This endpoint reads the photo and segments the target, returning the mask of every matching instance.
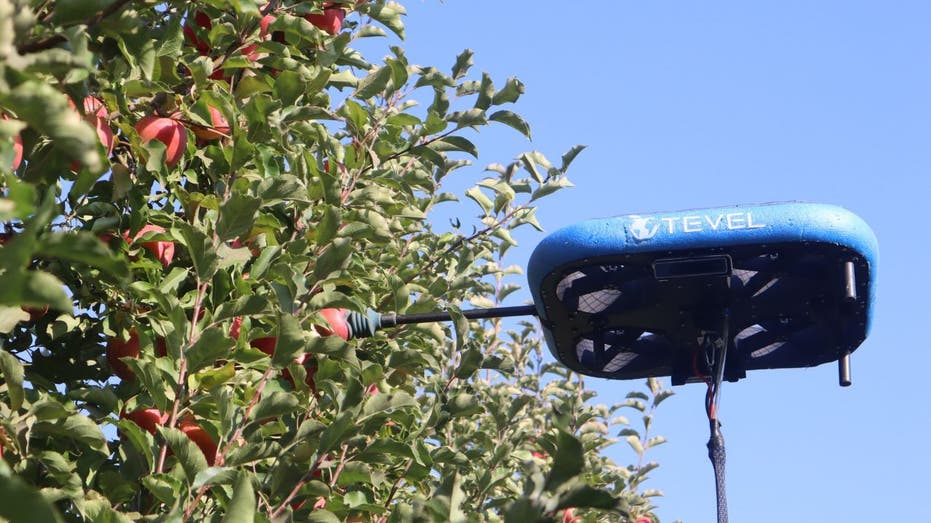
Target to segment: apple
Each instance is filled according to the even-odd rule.
[[[219,110],[212,106],[208,106],[211,117],[211,126],[200,126],[196,125],[192,126],[192,130],[196,137],[205,141],[213,141],[230,136],[230,126],[226,119]]]
[[[184,421],[180,424],[179,429],[200,448],[206,458],[208,465],[213,466],[216,460],[217,448],[217,444],[209,434],[199,425],[193,422],[188,421]]]
[[[232,320],[229,335],[232,339],[238,340],[240,334],[242,322],[242,317],[236,317]]]
[[[30,315],[29,321],[34,322],[40,319],[48,313],[49,309],[49,305],[45,305],[40,307],[35,307],[25,306],[21,308]]]
[[[574,508],[570,507],[565,509],[563,513],[562,523],[577,523],[581,521],[581,516],[574,516]]]
[[[258,349],[271,357],[274,353],[277,343],[277,337],[264,337],[251,340],[250,345],[253,347]]]
[[[350,336],[349,327],[346,321],[346,317],[348,313],[347,309],[326,308],[321,310],[321,314],[327,322],[329,327],[315,325],[315,330],[322,336],[336,335],[345,340],[348,340]]]
[[[138,358],[140,353],[140,348],[138,334],[133,328],[127,341],[120,338],[110,338],[107,343],[106,352],[106,357],[109,364],[114,373],[122,380],[129,380],[134,379],[134,373],[120,358],[127,357]]]
[[[308,14],[303,17],[313,25],[331,35],[335,35],[339,33],[342,28],[343,20],[345,16],[345,12],[343,8],[331,2],[325,2],[323,5],[323,14]]]
[[[166,163],[167,167],[173,167],[180,161],[184,154],[187,142],[187,133],[183,124],[174,118],[162,117],[155,115],[146,115],[136,124],[135,129],[141,138],[143,142],[149,142],[156,139],[166,145]]]
[[[159,261],[166,267],[172,262],[175,250],[174,242],[159,240],[141,242],[142,247],[154,254]],[[150,224],[144,226],[130,239],[128,232],[124,232],[123,236],[127,243],[131,244],[137,241],[148,232],[154,232],[163,233],[167,231],[161,226]]]
[[[207,55],[212,50],[208,40],[199,38],[195,27],[188,23],[183,26],[183,33],[187,41],[196,48],[201,55]],[[205,29],[207,33],[212,27],[212,22],[209,15],[199,10],[195,15],[193,21],[195,26]],[[187,21],[190,22],[189,18]]]
[[[12,164],[11,169],[16,170],[20,165],[22,161],[24,148],[21,136],[18,133],[13,139],[13,145],[14,155]],[[0,119],[8,120],[8,116],[4,114],[0,114]]]
[[[95,127],[99,140],[107,150],[108,157],[112,152],[115,143],[114,134],[108,123],[109,114],[108,110],[101,100],[92,96],[86,96],[82,104],[84,119]],[[73,101],[69,97],[68,102],[72,108],[77,109]]]
[[[315,360],[304,353],[296,357],[294,362],[304,366],[306,373],[305,382],[316,395],[317,393],[316,385],[314,379],[317,368]],[[277,342],[277,337],[264,337],[255,339],[250,342],[251,346],[258,349],[271,357],[274,353]],[[282,377],[289,381],[293,385],[293,379],[288,369],[282,369]]]
[[[154,408],[149,408],[132,411],[128,413],[122,412],[119,417],[133,421],[139,427],[154,435],[157,431],[157,427],[165,424],[168,419],[168,415]]]

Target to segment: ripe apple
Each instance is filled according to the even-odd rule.
[[[212,22],[208,14],[198,10],[194,17],[194,25],[187,23],[183,26],[183,33],[187,41],[196,48],[201,55],[207,55],[211,50],[209,42],[205,39],[199,38],[195,26],[204,29],[206,34],[212,27]],[[187,22],[192,22],[189,18]]]
[[[299,355],[294,359],[295,363],[303,365],[306,372],[305,382],[315,395],[317,393],[316,385],[314,379],[317,368],[316,361],[305,353]],[[250,342],[251,346],[260,350],[271,357],[274,354],[277,343],[277,337],[265,337],[255,339]],[[289,381],[293,387],[294,382],[290,372],[286,369],[282,369],[282,377]]]
[[[345,16],[345,12],[343,8],[331,2],[325,2],[323,5],[323,14],[308,14],[304,16],[306,20],[315,26],[331,35],[335,35],[339,33],[342,28],[343,21]]]
[[[40,319],[48,313],[49,309],[49,305],[45,305],[40,307],[34,307],[26,306],[21,308],[30,315],[29,321],[34,322]]]
[[[183,124],[175,119],[152,115],[148,115],[139,120],[135,127],[136,131],[145,143],[156,139],[166,145],[166,156],[165,160],[168,167],[174,167],[184,155],[187,142],[187,133]]]
[[[277,343],[277,337],[264,337],[251,340],[250,345],[253,347],[258,349],[271,357],[274,353]]]
[[[12,170],[16,170],[20,165],[22,161],[24,148],[21,136],[18,133],[13,139],[14,156],[11,168]],[[0,119],[8,120],[8,116],[4,114],[0,114]]]
[[[147,408],[134,411],[128,413],[122,412],[119,417],[133,421],[139,427],[154,435],[157,431],[157,427],[165,424],[168,419],[168,414],[164,413],[154,408]]]
[[[86,96],[83,101],[82,106],[85,121],[93,124],[96,130],[99,140],[107,150],[108,157],[111,154],[115,143],[114,134],[108,123],[109,114],[108,110],[101,100],[92,96]],[[73,101],[69,97],[68,102],[72,108],[77,109]]]
[[[581,521],[581,516],[574,516],[574,508],[570,507],[565,509],[563,513],[562,523],[577,523]]]
[[[213,466],[216,460],[217,448],[217,444],[209,434],[200,426],[194,422],[186,421],[180,423],[179,429],[186,434],[188,438],[192,440],[200,449],[203,453],[207,461],[208,465]]]
[[[109,364],[114,373],[122,380],[129,380],[134,379],[134,372],[119,358],[126,357],[138,358],[140,353],[140,348],[138,334],[134,328],[130,333],[130,337],[127,341],[120,338],[109,338],[106,349],[106,357]]]
[[[174,243],[169,241],[156,240],[154,241],[141,242],[142,247],[154,254],[159,261],[166,267],[172,262],[175,250]],[[127,243],[131,244],[138,240],[148,232],[154,232],[163,233],[167,231],[161,226],[150,224],[144,226],[130,239],[128,231],[122,234]]]
[[[229,335],[232,339],[238,340],[240,334],[242,322],[243,321],[242,317],[236,317],[232,319]]]
[[[349,327],[346,321],[346,317],[348,313],[347,309],[326,308],[321,310],[321,314],[327,322],[328,327],[316,325],[315,329],[320,335],[325,336],[336,335],[345,340],[348,340],[350,335],[349,331]]]
[[[192,130],[196,137],[205,141],[213,141],[230,136],[230,126],[223,114],[219,110],[212,106],[208,106],[211,117],[211,127],[192,125]]]

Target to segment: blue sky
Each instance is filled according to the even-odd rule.
[[[833,522],[914,521],[924,519],[931,457],[927,444],[931,411],[927,404],[931,351],[927,340],[929,277],[923,270],[931,255],[927,239],[931,165],[931,3],[916,1],[644,2],[551,2],[471,0],[408,1],[406,49],[412,63],[448,67],[463,48],[475,50],[475,70],[488,70],[501,85],[507,76],[519,76],[528,90],[515,109],[531,123],[535,141],[528,143],[512,132],[484,131],[474,138],[482,155],[476,165],[507,161],[525,150],[536,149],[555,159],[575,143],[588,145],[569,173],[576,186],[543,201],[537,216],[548,231],[589,218],[742,203],[797,200],[838,204],[865,218],[880,239],[879,297],[871,336],[853,356],[853,387],[840,389],[833,364],[807,370],[758,372],[724,387],[721,410],[728,453],[728,490],[731,520],[761,523],[790,521]],[[708,435],[702,406],[703,386],[676,387],[677,396],[662,405],[655,430],[670,440],[651,455],[662,464],[647,485],[666,492],[657,502],[663,521],[705,522],[714,520],[713,478],[705,447]],[[588,379],[605,403],[614,401],[639,384]],[[527,231],[509,259],[523,266],[543,234]],[[619,446],[611,453],[621,464],[632,461],[629,449]],[[478,166],[462,176],[482,177]]]

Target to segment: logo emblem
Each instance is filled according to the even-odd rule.
[[[658,232],[660,224],[657,220],[655,223],[653,218],[646,218],[635,215],[630,216],[631,222],[628,226],[628,229],[631,234],[636,240],[641,241],[647,240],[653,238]]]

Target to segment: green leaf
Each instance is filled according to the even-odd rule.
[[[393,1],[389,1],[384,3],[366,3],[362,5],[361,11],[382,24],[397,35],[402,41],[405,37],[405,30],[401,16],[406,15],[406,11],[403,6]]]
[[[561,159],[562,163],[560,170],[563,172],[565,172],[576,157],[576,156],[587,147],[583,145],[577,145],[572,147],[569,151],[564,154]]]
[[[101,170],[100,159],[97,148],[98,138],[93,128],[83,120],[80,114],[69,106],[67,96],[54,88],[51,84],[34,81],[25,81],[12,90],[5,93],[0,92],[0,104],[12,110],[31,127],[52,139],[55,147],[65,154],[67,160],[78,162],[96,173]],[[45,179],[57,178],[59,172],[42,172]]]
[[[461,361],[455,372],[455,377],[462,379],[466,379],[472,376],[473,373],[481,367],[483,359],[482,351],[473,347],[463,352]]]
[[[489,120],[502,123],[518,131],[529,139],[531,139],[531,130],[529,124],[518,115],[510,111],[504,110],[499,110],[489,116]]]
[[[214,317],[214,321],[220,321],[238,316],[254,316],[267,311],[269,304],[267,297],[256,295],[250,295],[241,297],[231,302],[223,303],[217,310]]]
[[[116,256],[107,246],[91,233],[83,231],[74,231],[70,233],[55,233],[43,235],[39,240],[37,247],[37,253],[42,256],[77,262],[90,266],[99,268],[117,279],[126,279],[129,275],[129,266],[125,259]]]
[[[472,60],[474,53],[471,49],[465,49],[456,57],[456,61],[452,69],[452,75],[454,79],[458,79],[466,75],[471,67],[474,63]]]
[[[255,215],[262,203],[260,199],[240,193],[234,192],[230,199],[221,206],[219,219],[215,228],[220,241],[228,241],[239,237],[248,234],[252,228],[255,221]]]
[[[519,80],[515,78],[509,78],[506,83],[505,87],[494,95],[492,102],[493,105],[500,105],[506,103],[511,103],[516,102],[525,91],[524,84]]]
[[[37,490],[23,481],[18,477],[14,476],[6,462],[1,462],[0,467],[0,517],[12,522],[23,523],[47,523],[63,522],[62,518],[49,501]]]
[[[44,272],[28,270],[10,270],[0,275],[0,304],[11,305],[21,305],[41,306],[48,305],[52,308],[61,311],[71,312],[73,306],[71,300],[65,291],[63,283],[53,275]]]
[[[177,429],[159,426],[157,429],[166,440],[182,467],[189,482],[193,482],[197,475],[208,468],[208,463],[201,449],[183,432]]]
[[[91,17],[111,4],[115,0],[57,0],[54,5],[51,20],[54,24],[69,25],[78,22],[82,22]]]
[[[316,236],[315,241],[318,246],[324,246],[331,242],[337,233],[342,221],[340,209],[334,206],[327,206],[324,211],[324,214],[315,232]]]
[[[213,366],[219,359],[227,357],[235,344],[235,341],[228,337],[225,331],[218,327],[211,327],[204,331],[193,345],[185,351],[185,359],[186,357],[189,372],[194,372],[208,366]]]
[[[257,192],[262,198],[264,205],[272,205],[284,200],[307,201],[307,189],[301,180],[290,174],[284,174],[273,177],[266,178],[258,185]]]
[[[345,268],[349,263],[353,249],[351,241],[345,238],[337,238],[324,251],[317,259],[314,268],[314,276],[318,281],[326,278],[333,272]]]
[[[533,201],[553,193],[563,188],[572,187],[573,185],[566,177],[557,177],[545,182],[531,194],[531,201]]]
[[[582,472],[584,465],[584,451],[581,442],[574,436],[563,430],[558,430],[557,447],[554,457],[553,467],[547,478],[545,486],[546,490],[552,491],[571,479],[577,476]]]
[[[478,89],[478,96],[474,105],[474,107],[478,109],[487,110],[491,105],[494,94],[494,85],[489,73],[483,73],[481,83]]]
[[[213,241],[203,232],[186,223],[182,222],[177,225],[180,230],[183,242],[187,248],[193,263],[195,271],[199,278],[203,281],[210,280],[218,269],[219,258]]]
[[[340,523],[341,521],[335,514],[324,509],[316,509],[307,515],[305,521],[309,523]]]
[[[475,108],[464,111],[460,111],[453,113],[448,117],[449,121],[456,123],[458,128],[473,127],[487,124],[487,118],[484,110]]]
[[[141,482],[158,500],[167,505],[171,506],[175,504],[181,496],[183,487],[181,480],[169,474],[152,474],[142,478]]]
[[[467,153],[474,157],[478,158],[478,151],[476,147],[472,142],[465,138],[460,136],[449,136],[435,141],[431,144],[431,148],[440,152],[451,151],[459,151]]]
[[[251,480],[251,474],[241,471],[234,488],[232,497],[221,523],[251,523],[255,521],[256,509],[256,497]]]
[[[304,332],[298,319],[291,315],[284,314],[279,317],[279,327],[277,343],[272,358],[272,363],[277,367],[284,367],[293,361],[298,354],[303,353],[306,346],[306,341],[304,336]]]
[[[24,381],[24,369],[22,363],[14,356],[0,347],[0,370],[2,372],[10,400],[10,408],[15,411],[20,409],[23,403],[24,395],[23,383]]]
[[[490,213],[494,206],[493,201],[481,191],[479,187],[472,187],[466,191],[466,196],[476,202],[482,209],[486,215]]]
[[[356,92],[353,94],[356,98],[364,100],[375,96],[384,91],[392,77],[392,71],[390,67],[380,67],[359,81]]]
[[[292,413],[299,408],[299,402],[294,394],[278,391],[264,394],[259,402],[250,414],[250,419],[258,421],[262,421],[279,417],[283,415]]]
[[[606,510],[613,509],[619,505],[619,500],[606,491],[585,484],[576,486],[563,496],[561,496],[557,510],[569,508],[592,508]]]

